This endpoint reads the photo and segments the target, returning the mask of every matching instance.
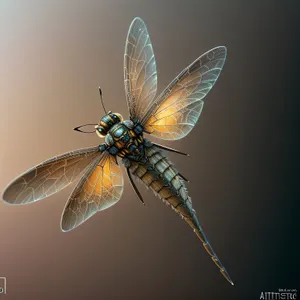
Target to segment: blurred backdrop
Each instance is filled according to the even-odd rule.
[[[191,159],[170,154],[171,160],[191,182],[188,186],[198,217],[212,245],[233,279],[235,286],[229,285],[220,274],[194,233],[177,215],[150,192],[140,187],[147,206],[142,206],[126,179],[123,197],[117,205],[98,214],[72,232],[64,233],[60,231],[60,216],[72,187],[35,204],[19,207],[9,206],[0,201],[0,276],[7,276],[7,294],[2,299],[42,300],[59,299],[130,299],[134,300],[197,299],[259,299],[261,292],[276,291],[280,288],[299,288],[298,232],[295,228],[300,219],[295,207],[298,198],[298,152],[296,145],[299,135],[296,120],[299,116],[297,91],[299,44],[299,6],[296,1],[180,0],[148,1],[133,0],[63,1],[1,1],[0,6],[0,167],[0,192],[15,177],[29,168],[51,157],[68,151],[101,143],[97,136],[75,133],[72,128],[81,124],[97,122],[103,114],[97,88],[102,87],[107,109],[121,113],[124,117],[128,116],[123,83],[123,57],[126,34],[132,19],[139,15],[147,24],[156,56],[160,91],[185,67],[204,52],[218,45],[226,45],[228,49],[227,61],[218,82],[208,96],[198,125],[185,140],[163,143],[191,154]]]

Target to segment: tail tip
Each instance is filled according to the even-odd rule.
[[[226,268],[221,268],[220,271],[221,273],[229,283],[233,286],[234,284],[229,275],[225,269]]]

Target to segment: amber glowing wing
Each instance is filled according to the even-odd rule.
[[[117,163],[116,158],[105,151],[100,158],[98,158],[85,174],[73,191],[63,213],[61,223],[61,229],[64,231],[70,231],[84,222],[97,212],[108,208],[118,202],[121,197],[123,189],[123,178],[120,167]]]
[[[176,140],[185,137],[194,127],[201,113],[204,104],[203,99],[211,89],[215,83],[224,65],[226,57],[226,47],[221,46],[212,49],[201,56],[185,69],[175,78],[152,104],[148,112],[141,122],[145,130],[155,136],[167,140]]]
[[[50,159],[32,168],[10,183],[6,188],[2,196],[3,200],[8,203],[18,205],[31,203],[40,200],[57,192],[64,188],[81,175],[85,170],[101,153],[98,147],[93,147],[72,151]]]
[[[153,50],[149,35],[145,23],[139,18],[135,18],[131,24],[128,33],[126,41],[124,59],[124,78],[126,97],[131,119],[136,120],[141,120],[149,108],[156,94],[157,86],[157,79],[156,64]]]

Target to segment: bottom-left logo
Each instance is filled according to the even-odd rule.
[[[6,277],[0,277],[0,296],[7,293],[7,281]]]

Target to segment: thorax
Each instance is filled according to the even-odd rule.
[[[117,155],[123,157],[134,154],[138,154],[140,146],[143,141],[143,130],[142,126],[138,124],[135,124],[131,121],[127,120],[122,122],[115,124],[109,131],[105,138],[105,142],[109,148],[109,152],[113,155]]]

